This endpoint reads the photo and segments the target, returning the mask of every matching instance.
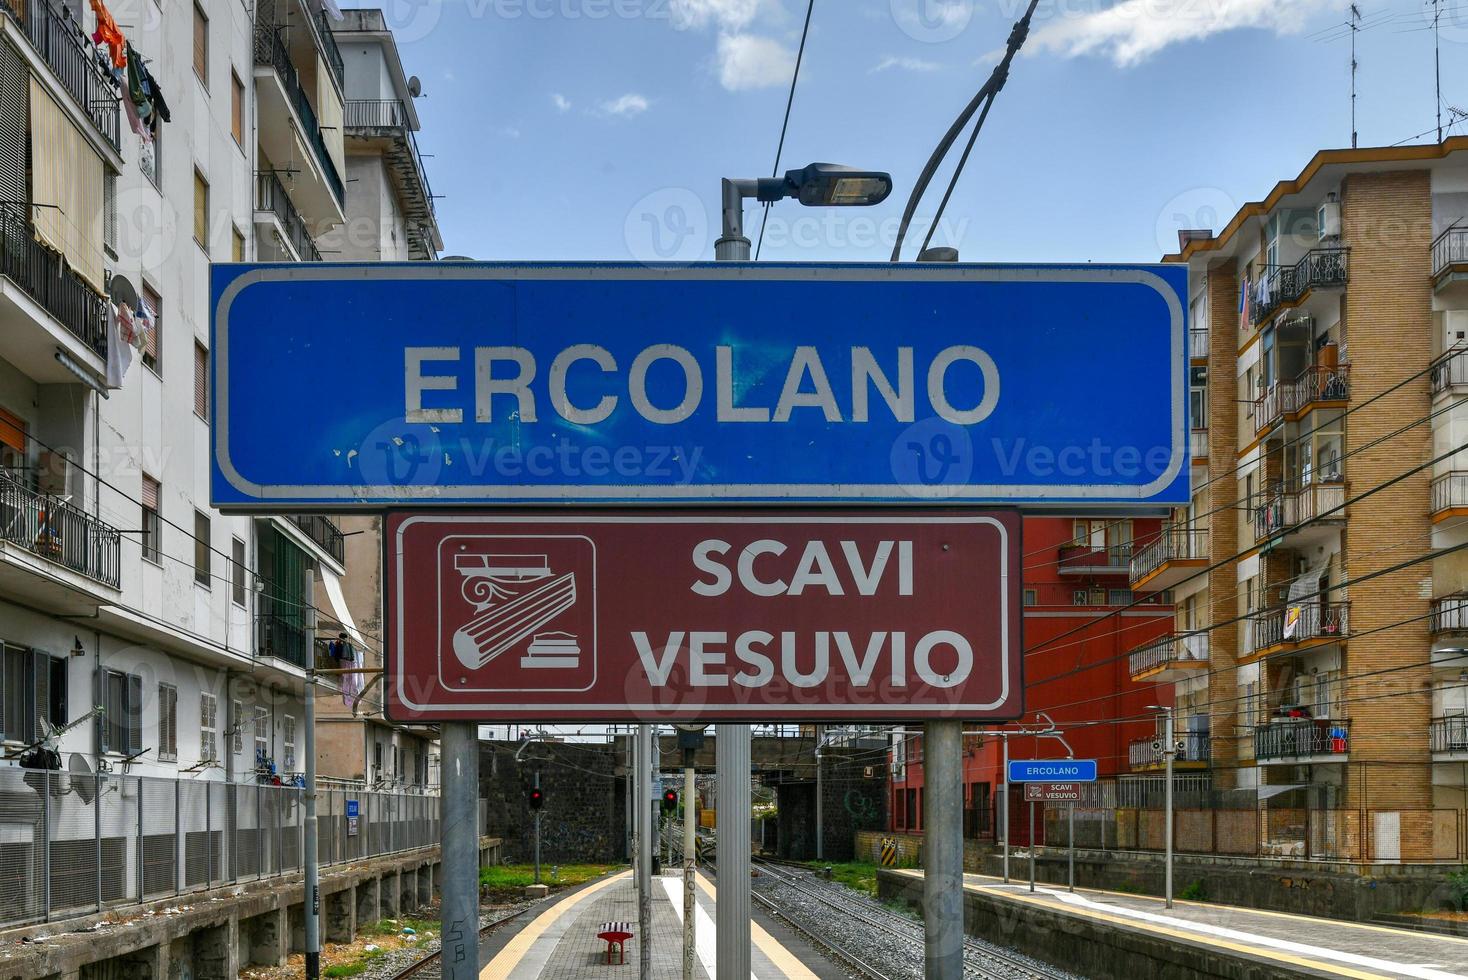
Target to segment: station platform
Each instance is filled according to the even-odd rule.
[[[606,943],[596,937],[602,922],[638,920],[636,884],[631,872],[624,872],[568,894],[543,911],[495,952],[480,972],[480,980],[590,980],[610,977],[635,978],[639,970],[640,945],[636,936],[627,943],[625,965],[615,959],[611,965],[606,964]],[[751,975],[758,980],[835,980],[846,975],[790,935],[778,939],[756,917],[751,926],[752,949]],[[682,976],[682,874],[655,877],[652,882],[652,976],[659,977]],[[716,976],[714,906],[717,894],[715,886],[699,874],[696,916],[696,971],[701,980],[711,980]]]
[[[1031,894],[1028,882],[965,874],[966,917],[984,939],[1004,943],[1083,976],[1164,975],[1301,977],[1410,978],[1445,980],[1468,977],[1468,939],[1367,924],[1200,902],[1176,901],[1170,911],[1161,898],[1125,893],[1041,884]],[[880,876],[896,888],[883,888],[883,895],[913,900],[921,895],[922,872],[885,869]],[[1151,969],[1141,962],[1142,958],[1153,960]]]

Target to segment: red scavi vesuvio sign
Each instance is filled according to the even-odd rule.
[[[1016,512],[971,510],[666,512],[640,510],[616,513],[389,514],[385,530],[388,716],[397,721],[611,721],[644,720],[750,721],[917,720],[939,717],[1014,719],[1022,713],[1020,633],[1020,520]]]

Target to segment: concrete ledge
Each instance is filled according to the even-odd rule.
[[[1035,958],[1078,975],[1101,980],[1112,978],[1222,978],[1226,980],[1272,980],[1289,977],[1339,977],[1339,973],[1287,966],[1277,960],[1240,950],[1219,948],[1181,935],[1161,935],[1131,929],[1067,909],[1021,905],[991,893],[964,890],[964,930],[971,935],[1008,946]],[[923,879],[882,869],[878,874],[879,895],[884,899],[904,901],[921,913]]]

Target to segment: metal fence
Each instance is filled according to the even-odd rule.
[[[304,846],[304,791],[299,788],[116,775],[84,775],[0,767],[0,927],[85,914],[109,907],[301,871]],[[317,801],[320,864],[325,866],[435,845],[440,841],[439,798],[426,796],[323,790]],[[347,815],[349,799],[359,802],[355,820]],[[479,830],[484,833],[485,807],[481,800]]]

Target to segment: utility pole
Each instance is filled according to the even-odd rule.
[[[696,980],[696,928],[695,924],[696,904],[696,810],[695,801],[696,785],[694,764],[697,750],[703,743],[703,733],[684,726],[678,726],[679,745],[682,750],[683,774],[683,940],[682,973],[683,980]]]
[[[637,855],[636,862],[636,874],[638,902],[639,980],[651,980],[652,937],[651,870],[654,847],[652,836],[651,788],[650,771],[652,756],[650,724],[639,724],[637,728],[633,810],[636,820],[635,838]]]
[[[824,814],[823,773],[822,775],[825,725],[815,725],[815,818],[816,822],[815,835],[815,856],[817,861],[824,861]]]
[[[1358,135],[1356,119],[1357,97],[1357,76],[1359,67],[1356,54],[1357,36],[1360,30],[1361,13],[1357,4],[1352,3],[1350,7],[1350,19],[1349,24],[1351,40],[1351,145],[1354,150],[1358,145]]]
[[[304,698],[305,747],[304,840],[305,980],[320,980],[320,908],[318,831],[316,815],[317,792],[316,786],[315,705],[316,676],[314,670],[307,673]]]
[[[962,722],[957,720],[928,721],[924,727],[924,763],[926,778],[926,811],[924,815],[924,902],[925,954],[924,975],[927,980],[962,980],[964,973],[962,783]]]
[[[440,727],[442,747],[441,786],[441,809],[443,878],[441,906],[442,948],[441,967],[444,980],[477,980],[479,969],[479,882],[478,815],[479,755],[476,723],[471,722],[443,722]]]
[[[1437,140],[1440,144],[1443,140],[1442,109],[1441,80],[1440,39],[1440,0],[1430,0],[1433,7],[1433,26],[1435,57],[1435,102],[1437,129]]]
[[[1173,878],[1174,820],[1173,787],[1174,760],[1176,753],[1174,722],[1174,710],[1172,706],[1167,706],[1163,709],[1165,713],[1165,738],[1164,742],[1165,768],[1165,894],[1166,909],[1173,909]]]
[[[534,884],[541,885],[541,808],[537,804],[534,814]],[[538,791],[540,787],[540,772],[538,768],[533,772],[533,788]]]

